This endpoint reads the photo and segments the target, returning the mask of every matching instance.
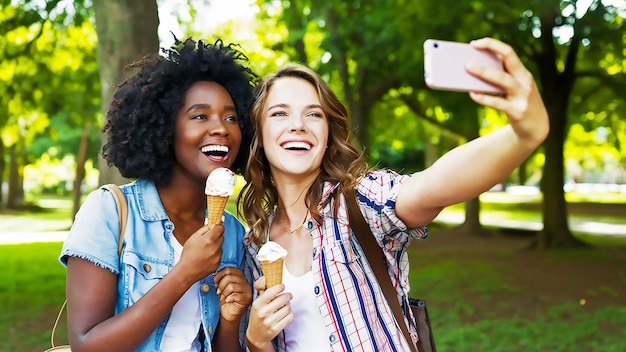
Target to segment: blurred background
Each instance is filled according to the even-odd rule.
[[[626,190],[626,151],[621,147],[626,141],[626,90],[625,34],[626,2],[622,0],[598,0],[474,1],[442,0],[434,2],[403,0],[334,1],[188,0],[133,1],[3,0],[0,19],[2,57],[0,73],[0,209],[15,210],[38,205],[33,195],[70,196],[73,217],[85,193],[104,183],[126,181],[98,158],[101,145],[99,131],[112,90],[125,74],[123,66],[147,53],[171,46],[175,37],[240,43],[258,74],[263,75],[292,60],[312,67],[327,79],[351,110],[355,144],[361,146],[373,164],[407,173],[425,168],[449,149],[506,124],[505,115],[475,105],[466,94],[434,91],[424,87],[422,42],[428,38],[463,41],[490,35],[511,44],[535,76],[551,117],[551,133],[544,145],[494,191],[536,196],[540,206],[541,233],[537,243],[544,248],[577,242],[570,232],[567,204],[570,196],[593,202],[624,202]],[[464,224],[471,229],[480,229],[480,199],[464,204]]]
[[[2,0],[0,8],[0,243],[49,242],[53,244],[33,251],[33,245],[0,246],[16,273],[33,261],[33,253],[50,253],[45,265],[54,259],[85,194],[102,184],[128,182],[99,158],[103,116],[114,88],[125,76],[124,66],[146,54],[172,45],[176,39],[191,37],[211,42],[219,39],[240,44],[255,71],[262,76],[289,62],[302,62],[323,75],[351,111],[354,142],[365,152],[371,163],[401,172],[415,172],[428,166],[446,151],[506,124],[505,115],[475,105],[466,94],[428,90],[423,79],[423,41],[429,38],[467,42],[487,35],[509,43],[535,77],[550,115],[551,133],[543,145],[502,184],[474,200],[445,209],[430,232],[451,228],[474,241],[493,237],[494,230],[523,233],[524,247],[557,252],[574,248],[626,248],[626,40],[626,0],[359,0],[209,0]],[[63,294],[63,267],[51,274],[58,278],[54,299],[43,298],[27,319],[14,309],[0,324],[0,334],[7,333],[8,350],[38,350],[49,335],[50,318]],[[469,347],[485,351],[550,350],[576,351],[580,343],[550,345],[516,344],[496,348],[489,344],[454,345],[451,341],[467,341],[468,336],[449,335],[440,339],[452,350]],[[2,273],[0,296],[8,306],[24,307],[32,304],[15,297],[22,284],[30,279],[15,277],[11,270]],[[613,284],[602,284],[623,304],[626,284],[623,262],[612,262]],[[40,323],[29,348],[19,349],[21,327],[33,325],[32,315],[47,317]],[[580,350],[615,351],[626,349],[622,344],[598,340]],[[624,324],[606,336],[625,336]],[[623,252],[611,252],[612,261],[624,258]],[[232,201],[228,210],[237,213]],[[456,241],[443,235],[444,241]]]

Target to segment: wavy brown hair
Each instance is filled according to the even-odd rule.
[[[348,111],[328,85],[321,77],[312,70],[305,66],[297,64],[289,64],[280,68],[260,82],[255,88],[255,99],[250,112],[250,117],[256,132],[252,140],[249,159],[243,175],[247,182],[237,200],[239,215],[245,219],[252,232],[252,237],[258,244],[262,244],[269,227],[269,214],[276,205],[278,200],[277,190],[274,184],[268,161],[262,148],[261,133],[265,105],[269,92],[277,80],[286,77],[293,77],[302,79],[312,84],[316,89],[321,103],[322,109],[327,117],[329,128],[328,147],[322,160],[321,171],[307,192],[304,199],[312,217],[320,224],[322,220],[318,206],[321,199],[323,188],[325,182],[338,183],[343,187],[354,187],[357,179],[363,176],[368,171],[368,166],[360,152],[350,144],[350,127]],[[339,191],[333,196],[338,197]]]

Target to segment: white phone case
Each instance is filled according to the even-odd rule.
[[[424,42],[424,76],[426,84],[430,88],[439,90],[460,91],[474,91],[495,94],[504,94],[504,91],[499,87],[477,78],[469,74],[465,68],[467,63],[471,62],[477,65],[496,69],[503,70],[503,64],[501,59],[496,55],[488,51],[479,50],[474,48],[469,44],[456,42],[429,39]]]

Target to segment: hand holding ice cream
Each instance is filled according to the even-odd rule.
[[[235,176],[234,172],[227,168],[217,168],[210,173],[206,181],[205,193],[207,197],[207,224],[211,225],[220,224],[222,223],[222,215],[230,195],[232,195],[235,185]]]
[[[279,244],[272,241],[267,241],[259,250],[257,256],[262,268],[266,283],[266,288],[269,288],[277,284],[282,283],[282,276],[284,259],[288,252]]]

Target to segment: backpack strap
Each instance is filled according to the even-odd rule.
[[[369,264],[377,278],[379,284],[388,304],[392,311],[397,323],[405,338],[412,352],[422,352],[421,344],[414,343],[410,335],[401,307],[397,298],[397,293],[393,286],[388,272],[387,263],[381,248],[376,241],[369,226],[365,220],[356,199],[355,189],[346,189],[343,193],[347,206],[349,218],[349,224],[358,241]]]
[[[125,196],[117,184],[107,184],[100,187],[109,190],[114,197],[118,210],[118,215],[120,223],[120,232],[118,244],[118,256],[120,255],[123,247],[123,238],[127,221],[128,215],[128,207],[127,200]]]

